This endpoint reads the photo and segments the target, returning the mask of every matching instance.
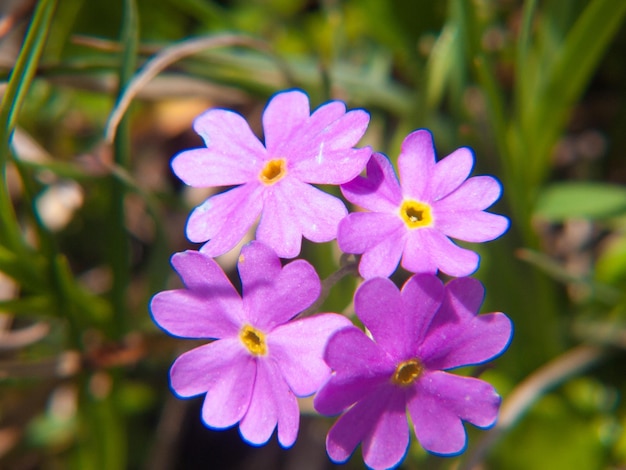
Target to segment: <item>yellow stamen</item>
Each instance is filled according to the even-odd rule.
[[[279,181],[287,174],[286,161],[284,158],[276,158],[268,161],[263,168],[259,176],[260,181],[267,185],[273,185]]]
[[[417,359],[410,359],[399,364],[392,378],[393,383],[400,386],[407,386],[413,383],[423,372],[424,368],[421,362]]]
[[[427,227],[433,224],[432,208],[429,204],[413,200],[405,200],[400,207],[400,216],[408,227],[412,229],[416,228]]]
[[[267,354],[267,346],[265,340],[265,335],[260,331],[256,329],[249,325],[245,325],[241,330],[239,335],[242,342],[246,347],[252,355],[259,356]]]

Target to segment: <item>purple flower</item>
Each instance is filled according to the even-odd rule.
[[[326,242],[336,238],[339,221],[348,213],[341,200],[314,187],[309,183],[336,185],[350,181],[363,170],[371,154],[371,148],[353,149],[364,133],[369,121],[369,115],[363,110],[346,111],[345,103],[332,101],[320,107],[310,115],[308,96],[299,90],[278,93],[269,102],[263,114],[264,144],[255,136],[242,116],[232,111],[220,109],[212,109],[199,116],[194,123],[194,129],[204,140],[207,147],[182,152],[173,159],[172,166],[176,175],[187,184],[195,187],[236,186],[232,189],[210,197],[190,214],[186,230],[187,236],[191,242],[208,242],[199,250],[213,257],[223,254],[235,246],[261,215],[255,238],[271,247],[282,258],[294,258],[300,253],[302,236],[314,242]]]
[[[477,315],[485,292],[479,281],[471,278],[454,279],[445,286],[435,275],[419,273],[408,280],[401,291],[388,279],[378,278],[365,281],[355,295],[355,312],[371,334],[373,340],[356,327],[343,328],[330,338],[324,357],[333,371],[330,379],[319,391],[314,401],[315,409],[326,415],[343,414],[329,431],[326,442],[328,454],[333,461],[345,462],[360,442],[365,463],[375,469],[392,467],[402,460],[408,448],[410,431],[406,413],[408,409],[417,439],[427,451],[447,455],[462,452],[467,441],[463,420],[482,428],[492,426],[496,420],[500,399],[491,385],[479,379],[448,374],[445,370],[485,362],[500,354],[508,345],[512,332],[511,321],[502,313]]]
[[[387,277],[393,273],[402,257],[402,265],[406,270],[416,273],[435,273],[439,270],[454,277],[468,276],[478,268],[479,259],[477,254],[454,244],[448,237],[470,242],[482,242],[495,239],[508,229],[508,218],[483,211],[499,199],[501,188],[497,180],[489,176],[477,176],[468,179],[474,162],[473,152],[468,148],[460,148],[437,163],[431,132],[419,130],[408,135],[404,141],[398,161],[401,185],[390,162],[384,155],[374,154],[367,165],[367,177],[358,177],[341,187],[343,194],[349,201],[370,211],[352,213],[339,224],[338,243],[343,252],[363,254],[358,270],[364,278]]]
[[[327,338],[338,329],[351,324],[345,317],[332,313],[291,321],[294,316],[311,305],[320,293],[320,281],[313,267],[305,260],[296,260],[283,267],[276,254],[260,242],[251,242],[242,249],[238,264],[242,285],[243,299],[237,292],[217,263],[206,255],[192,250],[175,254],[171,262],[187,288],[160,292],[151,301],[151,311],[154,321],[165,330],[175,336],[216,340],[182,354],[174,363],[170,372],[171,387],[180,397],[190,397],[206,393],[202,413],[203,422],[210,428],[226,428],[238,423],[241,436],[251,444],[260,445],[268,441],[277,425],[279,443],[286,448],[295,442],[299,425],[299,410],[296,396],[312,395],[327,378],[330,372],[322,357]]]

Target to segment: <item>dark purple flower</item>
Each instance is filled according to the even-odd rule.
[[[479,257],[475,252],[456,246],[449,237],[468,242],[482,242],[495,239],[508,230],[508,218],[484,211],[500,197],[502,187],[494,177],[486,176],[469,177],[475,158],[470,148],[460,148],[437,163],[431,132],[420,129],[408,135],[404,141],[398,161],[400,183],[389,160],[383,154],[374,154],[367,165],[367,177],[360,176],[341,186],[344,196],[351,202],[369,211],[352,213],[340,223],[337,237],[340,248],[347,253],[363,254],[358,270],[364,278],[387,277],[393,273],[400,262],[406,270],[416,273],[435,273],[439,270],[454,277],[466,276],[478,269]]]
[[[305,260],[296,260],[282,267],[279,258],[271,249],[259,242],[251,242],[242,249],[238,264],[244,296],[239,295],[217,263],[205,254],[193,251],[176,253],[171,262],[185,284],[185,288],[161,292],[151,301],[151,312],[156,323],[170,334],[185,338],[216,339],[183,354],[174,363],[170,372],[171,387],[181,398],[206,394],[201,417],[208,427],[220,429],[238,424],[242,437],[251,444],[260,445],[268,441],[277,426],[279,443],[286,448],[295,442],[299,425],[299,410],[296,397],[312,395],[328,377],[330,372],[322,357],[328,337],[340,328],[352,324],[344,317],[332,313],[290,321],[300,312],[312,304],[320,294],[320,281],[313,267]]]
[[[389,279],[377,278],[366,281],[355,294],[355,313],[371,334],[371,338],[356,327],[343,328],[330,338],[324,358],[334,372],[315,397],[314,405],[319,412],[326,415],[342,414],[330,430],[326,442],[328,454],[333,461],[345,462],[361,442],[365,464],[375,469],[389,468],[401,462],[408,448],[410,431],[406,413],[408,409],[417,439],[427,451],[445,455],[460,453],[466,445],[466,434],[462,420],[483,428],[494,425],[501,399],[491,385],[479,379],[450,374],[445,370],[486,362],[503,352],[512,337],[512,323],[503,313],[477,314],[483,299],[484,291],[479,281],[471,278],[454,279],[445,286],[435,275],[419,274],[410,278],[400,291]]]
[[[263,114],[264,145],[253,133],[243,117],[232,111],[221,109],[212,109],[199,116],[194,123],[194,129],[204,140],[207,147],[182,152],[173,159],[172,166],[176,175],[188,185],[196,187],[214,187],[235,185],[232,189],[210,197],[192,212],[187,224],[187,237],[194,242],[206,242],[200,250],[213,257],[232,250],[261,215],[255,238],[271,247],[281,258],[294,258],[300,253],[302,236],[314,242],[326,242],[336,238],[338,224],[347,213],[344,202],[316,188],[311,184],[325,184],[336,185],[350,181],[363,170],[371,154],[370,148],[357,149],[353,148],[364,134],[369,122],[369,115],[363,110],[346,111],[345,103],[332,101],[318,108],[311,114],[307,95],[299,90],[278,93],[270,100]]]

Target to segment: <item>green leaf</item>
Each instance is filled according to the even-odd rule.
[[[549,186],[540,193],[535,210],[535,214],[543,218],[556,222],[571,218],[579,218],[600,219],[617,215],[626,211],[626,188],[622,186],[588,182],[575,183],[560,183]]]

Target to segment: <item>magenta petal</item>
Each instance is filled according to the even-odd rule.
[[[437,163],[433,169],[431,181],[429,181],[428,190],[429,201],[437,201],[451,193],[462,185],[465,180],[469,177],[474,163],[474,157],[471,149],[464,147],[456,150],[451,154]]]
[[[466,443],[466,433],[461,420],[467,421],[480,427],[487,427],[493,425],[497,417],[500,399],[491,385],[481,380],[469,377],[461,377],[439,371],[426,373],[416,384],[408,401],[408,408],[414,427],[417,438],[425,449],[431,452],[444,455],[457,454],[464,450]]]
[[[276,153],[284,142],[288,142],[293,139],[299,128],[304,125],[309,118],[310,109],[308,96],[304,93],[294,89],[293,91],[283,92],[277,94],[269,101],[263,114],[263,123],[265,144],[268,151],[274,157],[279,157]]]
[[[358,403],[338,419],[328,432],[326,443],[328,455],[335,462],[346,462],[359,443],[363,441],[363,453],[365,463],[370,467],[376,469],[384,469],[392,467],[402,460],[406,452],[409,441],[409,428],[404,407],[403,392],[393,387],[387,386],[380,389],[378,393],[373,393]]]
[[[207,147],[213,153],[219,154],[225,159],[237,160],[253,166],[257,160],[267,153],[259,139],[254,135],[245,119],[237,113],[229,110],[217,109],[212,109],[197,117],[193,124],[194,129],[204,140]],[[194,178],[190,173],[194,171],[193,167],[183,165],[182,169],[187,177]],[[176,174],[184,180],[181,175]]]
[[[413,243],[414,241],[413,237],[409,238],[402,261],[402,266],[409,271],[414,272],[426,272],[419,268],[419,264],[424,262],[424,267],[429,267],[429,261],[436,263],[440,270],[450,276],[459,277],[468,276],[478,269],[479,258],[477,254],[471,251],[456,245],[447,237],[439,231],[428,228],[419,229],[422,243],[418,251]]]
[[[481,211],[466,211],[464,212],[437,212],[436,227],[449,237],[469,242],[483,242],[492,240],[503,234],[509,228],[509,221],[506,217],[499,215]]]
[[[403,142],[400,154],[398,160],[398,168],[403,192],[405,197],[417,200],[428,202],[427,197],[427,190],[435,165],[435,152],[432,134],[426,130],[417,130],[408,135]]]
[[[296,396],[307,396],[315,393],[330,376],[330,369],[323,359],[324,350],[330,336],[340,329],[352,325],[351,321],[342,315],[330,314],[323,314],[312,317],[293,321],[276,327],[267,337],[269,351],[271,358],[275,360],[283,376]]]
[[[256,220],[261,212],[262,204],[258,185],[246,184],[210,197],[192,212],[187,222],[186,233],[189,240],[197,243],[212,240],[202,251],[213,257],[220,255],[233,248],[244,236]]]
[[[367,177],[359,176],[345,184],[341,185],[341,191],[345,198],[352,203],[365,209],[376,212],[388,212],[395,213],[402,202],[402,192],[399,183],[392,165],[388,158],[383,155],[378,153],[374,153],[367,164]]]
[[[438,311],[444,299],[445,289],[440,279],[431,274],[416,274],[405,283],[401,290],[402,302],[406,313],[403,322],[405,326],[397,332],[398,341],[405,344],[406,351],[411,357],[415,357],[418,347],[426,336],[430,326]]]
[[[256,374],[256,366],[254,360],[244,349],[238,339],[223,339],[194,349],[180,356],[173,365],[170,371],[171,385],[173,390],[181,397],[189,397],[206,392],[202,414],[204,422],[209,426],[215,428],[225,428],[233,425],[241,419],[248,407]]]
[[[212,147],[209,149],[203,148],[188,150],[180,153],[173,159],[171,164],[174,172],[185,184],[195,187],[210,187],[236,185],[245,183],[257,177],[262,165],[262,156],[257,157],[251,155],[247,158],[242,158],[238,155],[233,156],[224,154],[222,149],[216,149]]]
[[[317,393],[314,400],[315,409],[319,412],[326,415],[336,415],[382,385],[388,383],[395,369],[395,363],[390,356],[360,330],[355,327],[347,327],[334,334],[328,342],[325,353],[324,358],[333,371],[331,378]]]
[[[299,259],[285,265],[279,275],[270,284],[250,286],[245,286],[248,290],[243,299],[244,308],[247,312],[249,321],[257,327],[267,332],[286,322],[310,306],[318,297],[321,289],[321,285],[316,271],[307,261]]]
[[[395,466],[402,461],[408,449],[410,437],[409,425],[407,420],[405,391],[394,387],[388,387],[374,398],[385,404],[386,408],[362,443],[362,450],[364,462],[373,469],[387,469]]]
[[[477,211],[481,211],[486,209],[499,199],[502,189],[500,183],[494,178],[490,176],[476,176],[468,179],[456,190],[442,199],[436,202],[437,212]]]

